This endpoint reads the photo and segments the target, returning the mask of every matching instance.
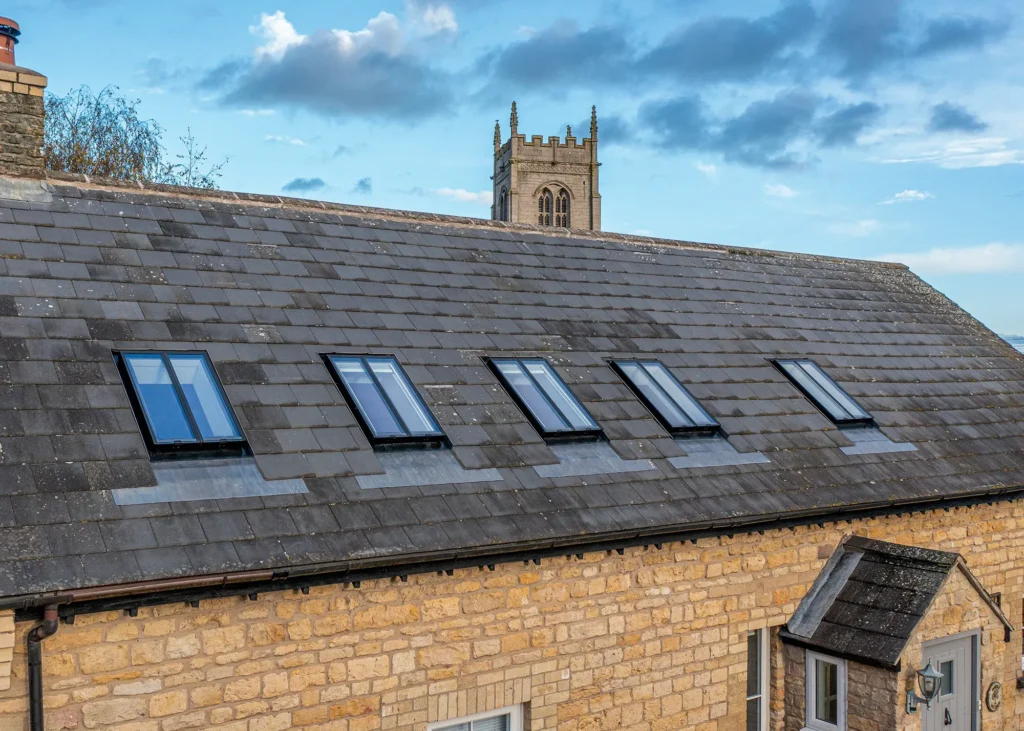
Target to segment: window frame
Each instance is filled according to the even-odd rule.
[[[546,227],[553,227],[553,222],[554,197],[549,187],[545,187],[541,192],[538,201],[538,225]]]
[[[830,421],[840,427],[872,427],[876,425],[874,418],[865,408],[844,389],[815,361],[809,358],[779,358],[771,361],[776,368],[791,384],[797,388],[812,405]],[[799,366],[803,363],[809,363],[821,374],[841,393],[859,408],[866,416],[847,419],[838,418],[829,412],[825,404],[820,403],[817,397],[813,395],[801,384],[786,371],[785,364],[793,364]],[[838,406],[844,410],[848,410],[836,401]]]
[[[845,731],[847,719],[847,671],[846,660],[807,649],[805,656],[805,684],[806,688],[804,728],[814,731]],[[819,720],[816,715],[816,680],[815,663],[820,660],[837,666],[837,725]]]
[[[213,362],[206,350],[136,350],[112,350],[115,363],[143,438],[151,457],[168,456],[181,456],[190,454],[236,456],[246,456],[251,454],[246,436],[227,396]],[[171,380],[175,396],[195,439],[194,441],[176,441],[158,440],[153,424],[146,412],[136,379],[126,359],[131,356],[150,356],[159,355]],[[203,359],[227,417],[239,436],[232,438],[205,439],[185,395],[170,358],[179,355],[198,356]]]
[[[550,362],[545,358],[537,356],[502,356],[484,357],[485,362],[506,392],[542,438],[549,443],[599,440],[604,438],[604,433],[599,423],[582,403]],[[553,431],[545,428],[529,406],[499,368],[498,363],[504,361],[515,362],[532,382],[542,397],[562,420],[569,425],[570,429]],[[571,422],[523,364],[528,361],[538,361],[543,362],[566,391],[595,426],[593,429],[576,429],[571,427]]]
[[[523,719],[524,713],[522,703],[502,708],[454,718],[442,721],[436,721],[427,724],[427,731],[437,731],[462,724],[467,723],[471,724],[470,731],[472,731],[472,723],[504,715],[509,715],[509,731],[523,731]]]
[[[569,228],[571,223],[570,214],[571,202],[569,192],[564,188],[560,188],[558,192],[555,196],[555,212],[554,225],[557,227]]]
[[[760,676],[758,694],[745,696],[747,702],[757,697],[760,701],[759,708],[758,731],[769,731],[769,705],[771,685],[770,666],[770,627],[764,627],[748,631],[746,636],[757,635],[756,645],[759,653],[758,661]]]
[[[674,436],[695,438],[719,435],[725,436],[725,432],[718,420],[709,413],[700,402],[671,371],[664,363],[654,358],[614,358],[607,361],[612,369],[670,435]],[[670,424],[650,400],[625,372],[619,363],[635,364],[649,374],[643,363],[656,363],[662,367],[694,404],[713,424],[676,427]],[[676,405],[686,418],[690,418],[685,412],[657,381],[650,377],[653,383],[669,401]]]
[[[426,403],[416,386],[409,377],[397,356],[390,353],[322,353],[321,357],[328,371],[371,445],[375,448],[414,447],[441,448],[450,447],[450,441],[436,416]],[[403,435],[391,436],[376,436],[361,406],[344,381],[333,362],[333,358],[354,359],[360,360],[382,400],[396,421],[407,433]],[[367,362],[366,358],[375,359],[390,358],[396,366],[398,371],[408,384],[419,404],[436,426],[438,431],[427,434],[409,434],[409,429],[389,395]]]

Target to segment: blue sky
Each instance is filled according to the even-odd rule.
[[[296,195],[350,203],[489,217],[494,119],[507,136],[509,103],[518,100],[521,133],[562,135],[566,124],[582,126],[593,103],[600,116],[604,229],[672,238],[904,262],[999,333],[1024,333],[1020,291],[1024,282],[1024,16],[1017,0],[633,0],[618,2],[583,0],[303,0],[140,3],[126,0],[13,0],[4,10],[23,25],[17,61],[49,76],[51,91],[62,94],[79,85],[116,85],[166,128],[168,146],[189,127],[215,158],[229,158],[221,183],[225,189]]]

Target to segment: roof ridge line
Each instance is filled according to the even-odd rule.
[[[811,253],[784,251],[734,245],[708,243],[583,229],[568,229],[563,231],[533,224],[513,223],[473,217],[356,205],[265,194],[259,194],[122,180],[76,173],[46,171],[44,182],[72,184],[89,189],[122,189],[151,194],[160,194],[198,199],[279,206],[283,208],[308,209],[356,214],[388,220],[454,225],[469,228],[490,228],[509,231],[519,231],[575,239],[585,239],[738,255],[862,264],[885,269],[909,270],[906,264]]]

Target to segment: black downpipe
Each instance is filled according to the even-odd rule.
[[[58,605],[47,605],[44,609],[44,621],[30,630],[27,637],[28,670],[30,718],[30,731],[44,731],[44,713],[42,675],[42,641],[56,633],[58,628]]]

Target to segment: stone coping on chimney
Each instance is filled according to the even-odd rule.
[[[47,86],[48,78],[36,72],[23,67],[0,63],[0,92],[11,92],[28,94],[34,96],[43,96],[43,89]]]

